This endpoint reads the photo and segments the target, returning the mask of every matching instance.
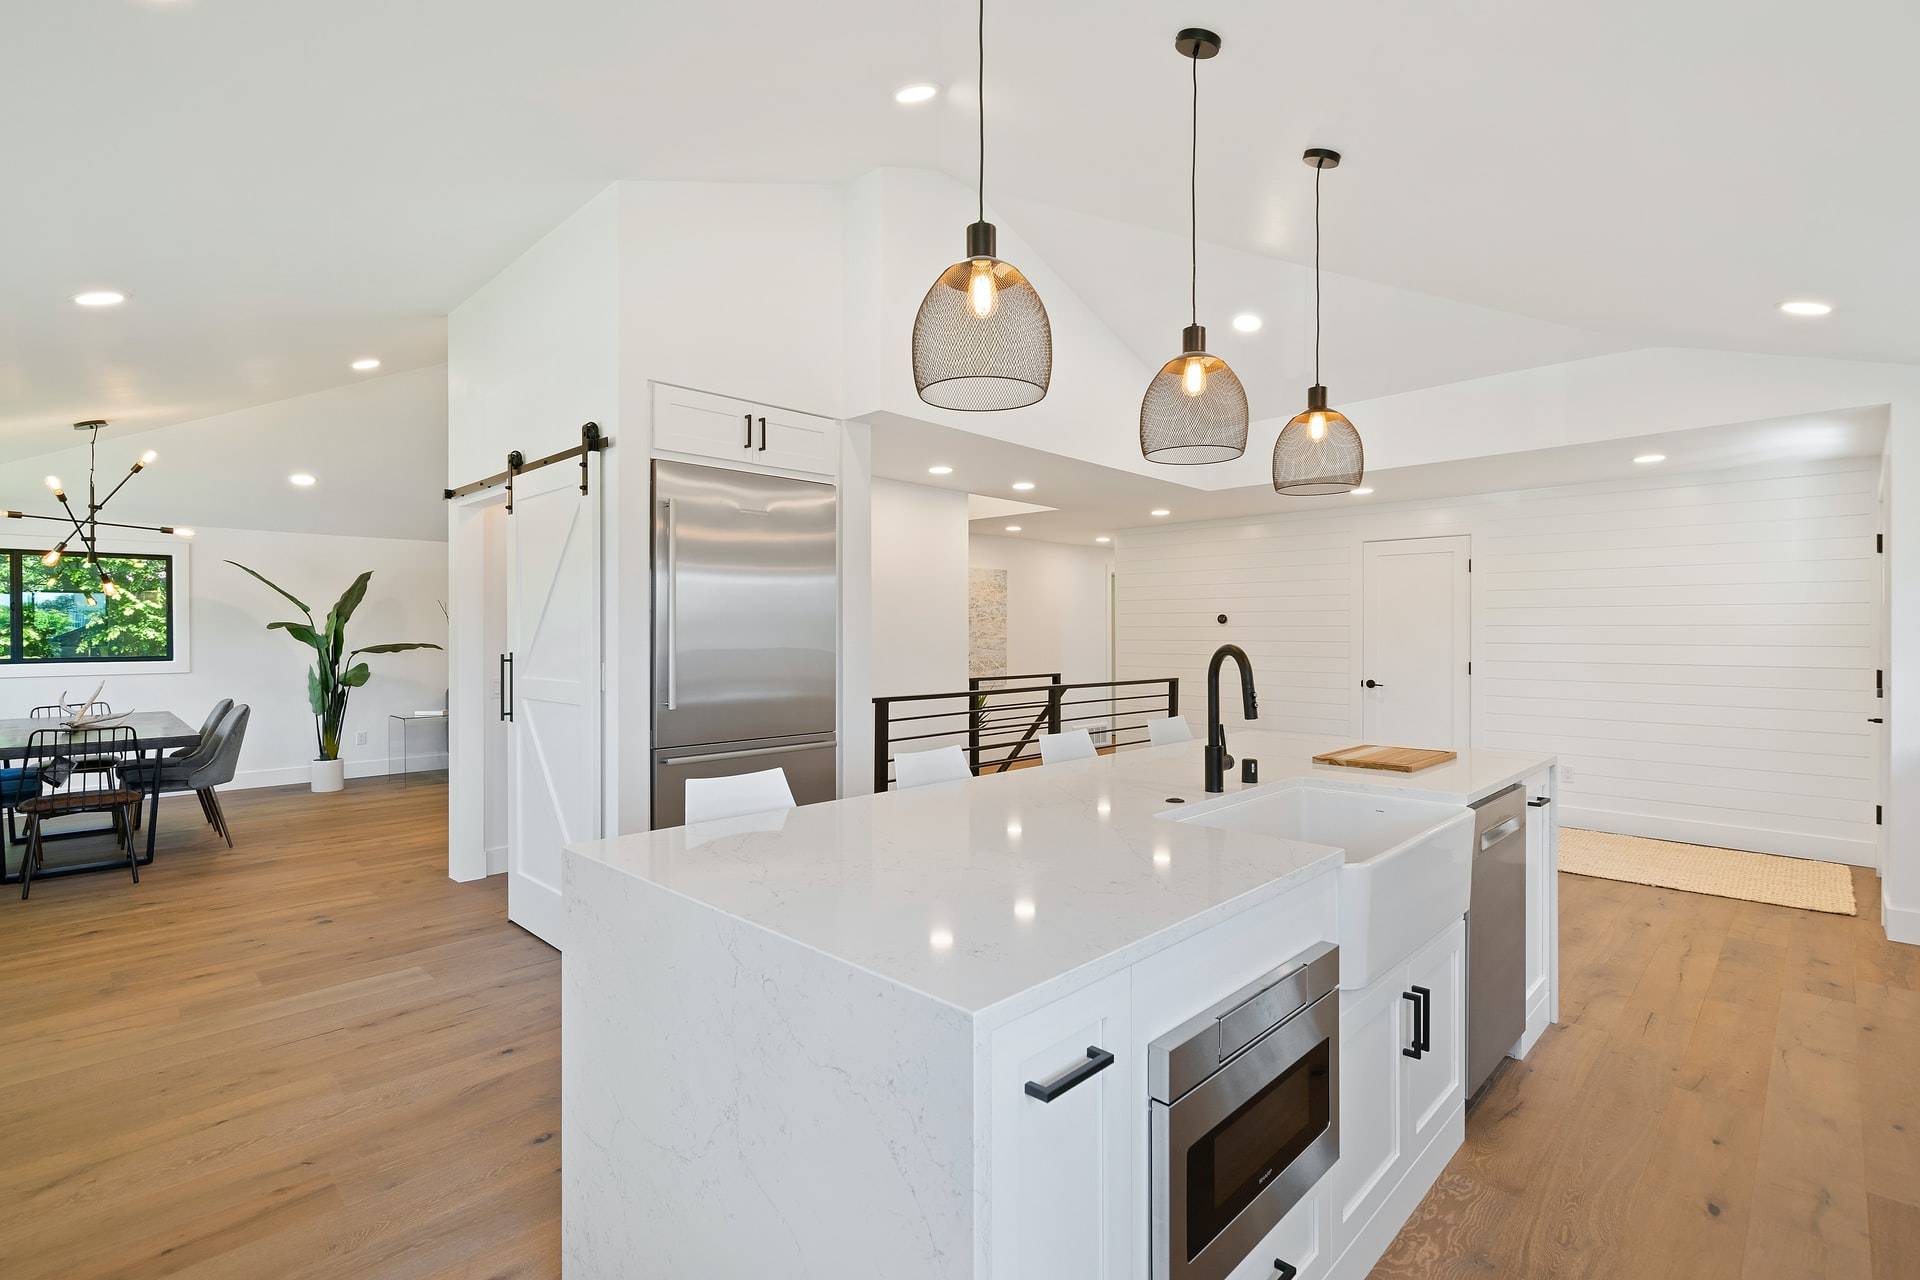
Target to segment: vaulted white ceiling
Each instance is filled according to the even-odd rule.
[[[1202,316],[1228,350],[1244,350],[1261,401],[1286,398],[1300,380],[1312,175],[1298,161],[1306,144],[1336,145],[1348,163],[1325,178],[1328,269],[1401,292],[1330,288],[1327,374],[1338,395],[1361,398],[1528,364],[1638,346],[1708,346],[1898,362],[1920,361],[1920,93],[1906,63],[1920,40],[1920,10],[1892,1],[1219,0],[1202,11],[1154,0],[989,5],[989,194],[1138,352],[1156,359],[1177,337],[1182,311],[1187,77],[1169,42],[1177,27],[1202,22],[1227,41],[1201,74]],[[378,355],[387,372],[444,358],[443,314],[608,180],[651,177],[839,181],[880,165],[923,165],[971,180],[974,165],[972,7],[933,0],[715,0],[703,5],[636,5],[618,0],[338,0],[326,6],[236,0],[73,0],[15,7],[0,45],[0,113],[9,121],[7,198],[0,202],[0,458],[64,444],[65,422],[103,415],[131,427],[181,421],[350,381],[346,365]],[[1227,316],[1243,306],[1262,311],[1266,344],[1227,348]],[[76,290],[113,286],[132,296],[117,311],[82,312],[66,301]],[[914,79],[959,87],[913,110],[890,101]],[[1836,305],[1825,321],[1793,321],[1776,304],[1807,295]]]

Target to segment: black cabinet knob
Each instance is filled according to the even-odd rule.
[[[1384,685],[1372,679],[1367,679],[1362,682],[1364,688],[1372,689],[1385,686]]]

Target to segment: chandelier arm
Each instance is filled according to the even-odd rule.
[[[89,562],[94,564],[97,573],[100,572],[94,538],[88,532],[79,518],[74,514],[73,509],[64,496],[60,495],[59,499],[63,508],[86,549]]]
[[[136,465],[121,479],[107,495],[96,503],[90,503],[92,513],[103,509],[134,475],[138,474],[144,468],[140,465]]]

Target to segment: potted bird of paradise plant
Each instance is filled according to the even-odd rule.
[[[327,614],[324,624],[316,622],[310,606],[250,567],[229,559],[228,563],[260,581],[299,609],[306,621],[274,621],[267,628],[282,630],[314,651],[317,659],[308,672],[308,701],[315,719],[317,756],[311,767],[311,790],[317,792],[340,791],[344,784],[344,764],[339,754],[351,690],[366,685],[371,669],[359,656],[394,653],[419,649],[440,649],[440,645],[423,642],[383,643],[347,649],[344,629],[366,594],[372,571],[360,573]]]

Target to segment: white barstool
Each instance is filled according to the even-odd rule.
[[[909,752],[900,752],[895,757],[895,789],[904,789],[936,783],[963,780],[972,776],[962,748],[956,745]]]
[[[1166,717],[1147,721],[1150,743],[1155,746],[1194,741],[1194,735],[1183,715],[1173,715]]]
[[[752,773],[712,778],[688,778],[685,785],[684,812],[687,824],[713,821],[795,807],[795,801],[783,770],[775,768]]]
[[[1075,729],[1056,734],[1045,734],[1040,737],[1040,747],[1043,763],[1048,765],[1070,761],[1094,758],[1097,754],[1088,731],[1083,729]]]

